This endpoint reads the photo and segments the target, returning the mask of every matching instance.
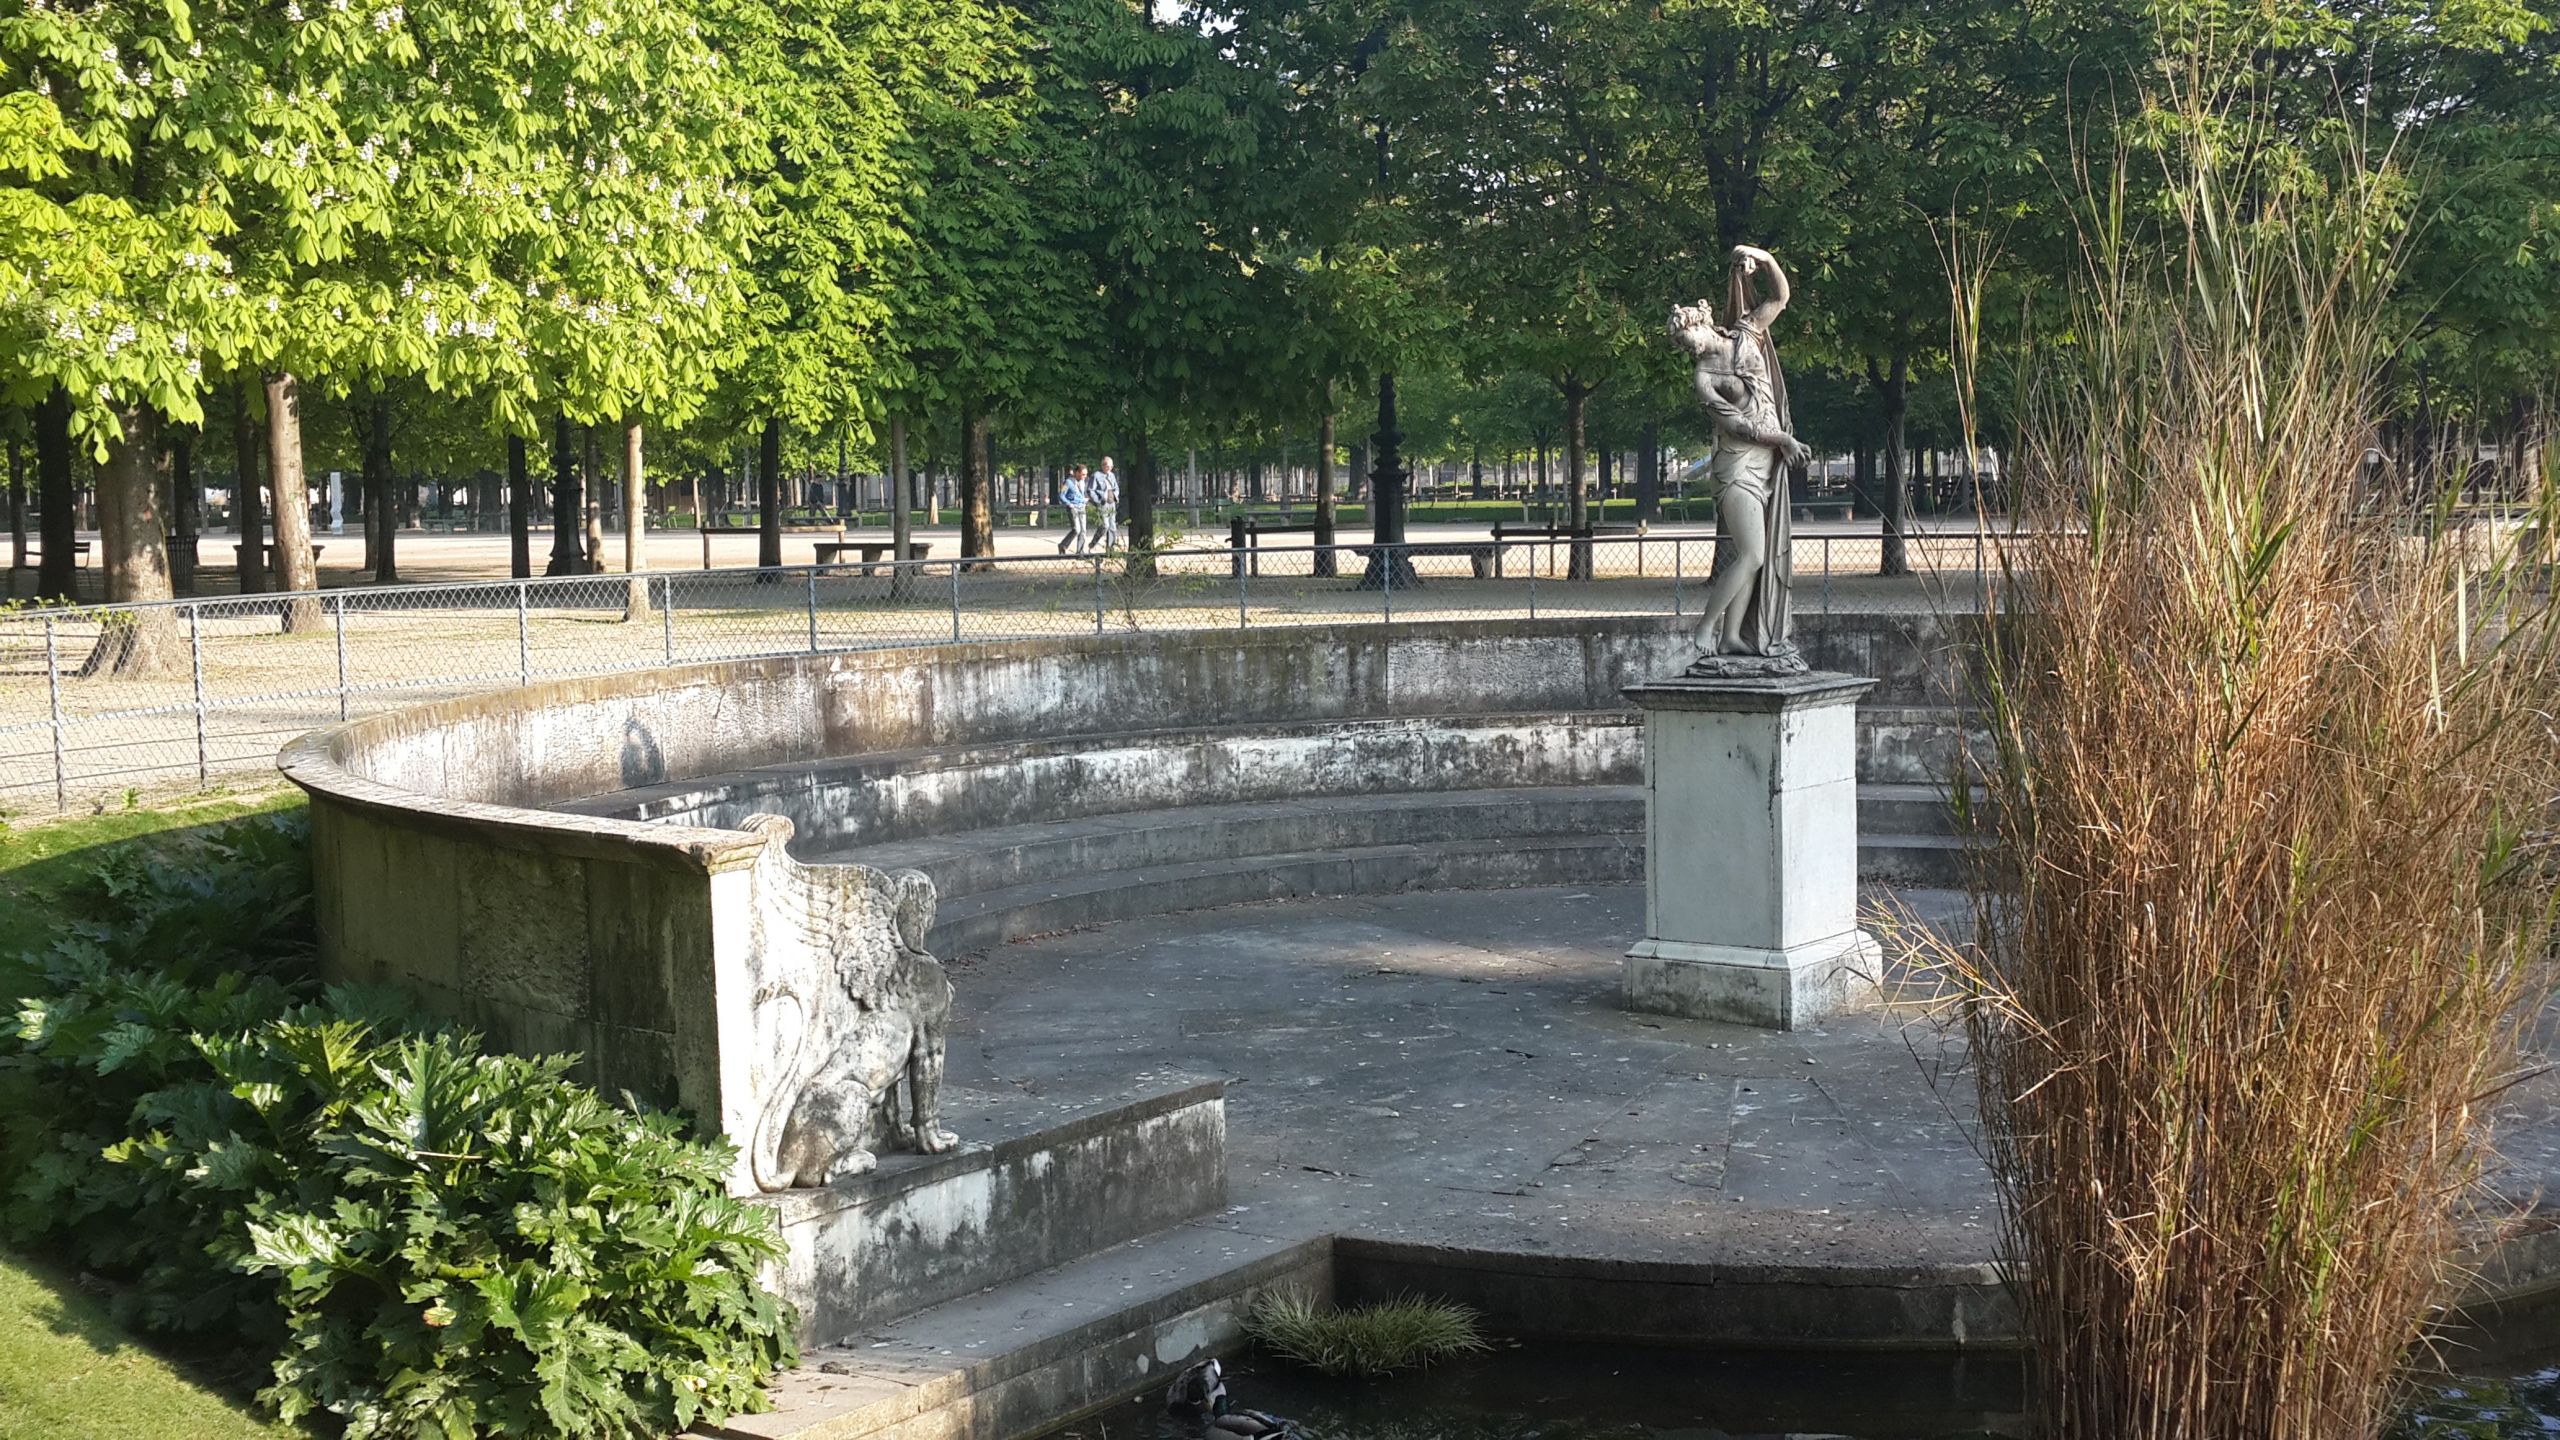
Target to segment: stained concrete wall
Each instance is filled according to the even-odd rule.
[[[404,985],[509,1049],[582,1051],[595,1084],[682,1106],[732,1134],[743,1097],[724,1094],[721,1036],[746,1033],[741,977],[752,974],[753,861],[763,841],[737,830],[549,810],[579,797],[770,767],[838,761],[894,776],[902,753],[1084,739],[1083,750],[1134,732],[1282,727],[1303,735],[1322,722],[1623,711],[1622,686],[1676,668],[1688,652],[1684,634],[1666,621],[1568,619],[1085,637],[735,661],[563,681],[414,707],[318,732],[286,748],[283,770],[312,796],[323,967],[331,977]],[[1807,627],[1802,638],[1815,664],[1878,675],[1877,706],[1943,705],[1961,635],[1928,616],[1856,616]]]

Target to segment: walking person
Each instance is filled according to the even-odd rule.
[[[1102,550],[1107,553],[1119,547],[1118,504],[1121,492],[1112,457],[1105,455],[1100,471],[1091,475],[1087,487],[1088,498],[1094,510]]]
[[[1089,545],[1087,506],[1086,468],[1078,464],[1069,468],[1059,487],[1059,502],[1066,514],[1069,528],[1058,545],[1059,554],[1085,554]]]

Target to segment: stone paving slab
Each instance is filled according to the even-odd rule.
[[[1024,941],[959,961],[950,1071],[957,1082],[1036,1095],[1104,1087],[1142,1069],[1194,1071],[1229,1081],[1230,1226],[1281,1241],[1321,1236],[1487,1252],[1690,1265],[1973,1266],[1993,1259],[1998,1205],[1973,1139],[1972,1083],[1960,1040],[1919,1004],[1875,1005],[1794,1035],[1619,1010],[1619,956],[1642,932],[1642,889],[1614,886],[1400,894],[1251,905],[1153,918]],[[2529,1212],[2560,1168],[2560,1078],[2532,1076],[2503,1096],[2500,1192]],[[1905,889],[1892,898],[1925,924],[1963,924],[1966,901],[1954,892]]]

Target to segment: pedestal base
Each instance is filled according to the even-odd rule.
[[[1631,1010],[1792,1031],[1807,1028],[1864,997],[1879,969],[1880,944],[1864,931],[1853,930],[1843,935],[1782,950],[1688,943],[1658,939],[1643,940],[1626,952],[1623,976],[1623,1002]]]
[[[1646,937],[1625,960],[1624,998],[1630,1009],[1789,1030],[1806,1027],[1847,1003],[1876,968],[1878,945],[1856,927],[1856,702],[1873,681],[1831,672],[1688,675],[1628,688],[1627,696],[1646,712],[1648,813]],[[1752,657],[1713,662],[1728,671]]]

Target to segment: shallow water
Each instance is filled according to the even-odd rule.
[[[1226,1365],[1235,1404],[1292,1418],[1310,1440],[1833,1440],[1971,1440],[2022,1436],[2016,1362],[1999,1357],[1703,1352],[1544,1342],[1515,1347],[1370,1384],[1325,1380],[1272,1358],[1248,1353]],[[2560,1314],[2549,1310],[2538,1316],[2449,1339],[2448,1358],[2467,1373],[2433,1379],[2421,1388],[2393,1440],[2514,1440],[2560,1433]],[[1053,1433],[1057,1440],[1199,1440],[1200,1427],[1165,1413],[1159,1395],[1151,1394]]]

